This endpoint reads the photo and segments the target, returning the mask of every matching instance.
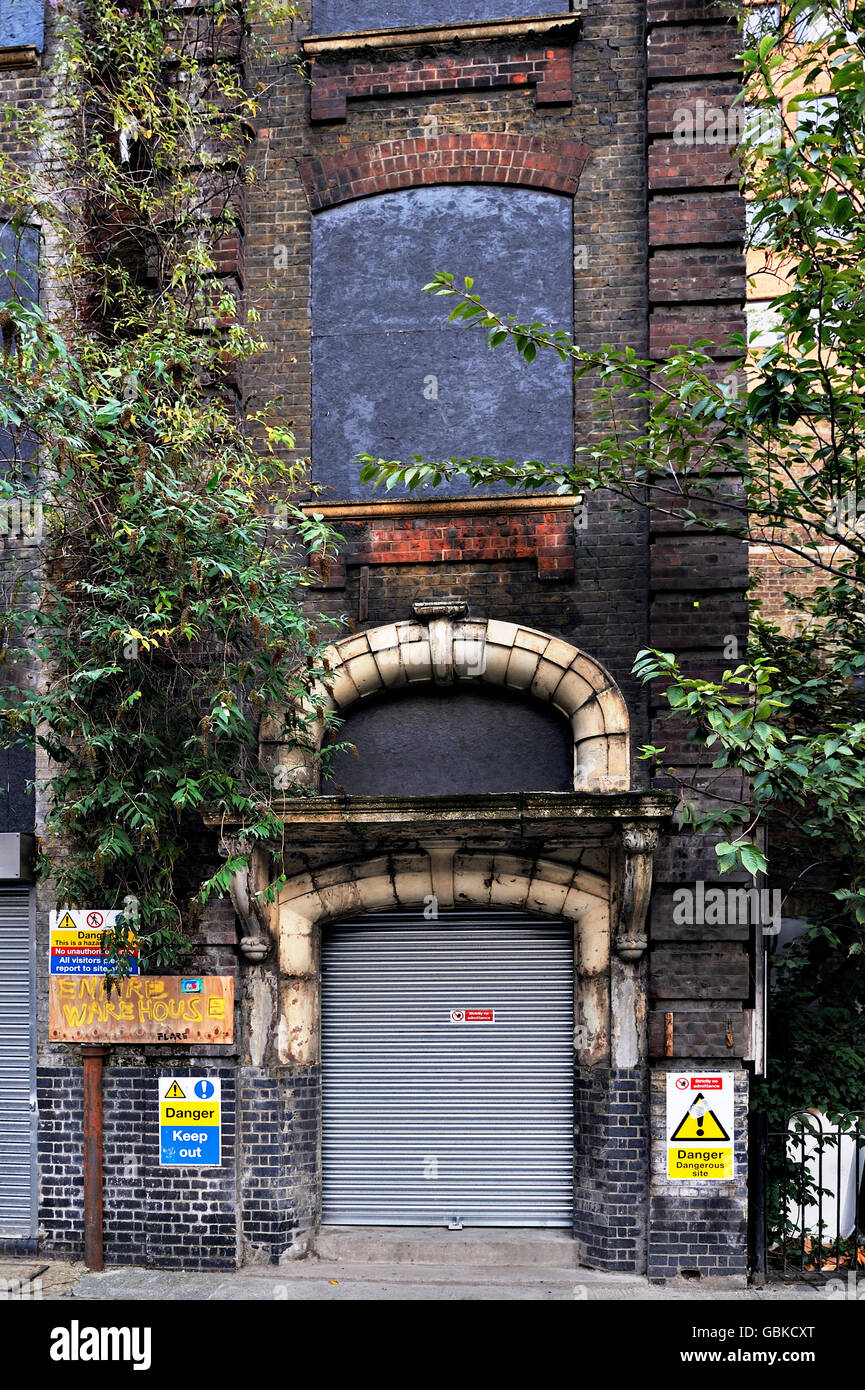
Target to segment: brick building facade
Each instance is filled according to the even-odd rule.
[[[262,757],[285,785],[285,844],[257,853],[247,880],[205,914],[193,968],[236,978],[236,1041],[228,1047],[112,1047],[105,1080],[106,1261],[206,1268],[284,1259],[304,1251],[334,1203],[349,1221],[430,1224],[432,1180],[415,1171],[430,1155],[431,1101],[415,1129],[387,1046],[338,1065],[342,1005],[320,962],[337,923],[352,923],[360,979],[374,973],[383,921],[428,952],[431,973],[447,934],[494,927],[530,953],[543,921],[567,925],[573,945],[573,1008],[555,1005],[575,1044],[549,1043],[573,1079],[569,1162],[493,1147],[482,1156],[493,1207],[468,1178],[444,1214],[468,1224],[570,1224],[586,1265],[665,1278],[747,1274],[748,1078],[759,1063],[762,948],[754,924],[682,925],[673,910],[674,889],[717,880],[713,844],[675,829],[675,796],[637,755],[644,742],[664,743],[686,768],[694,753],[630,673],[636,651],[647,645],[681,653],[694,673],[717,674],[733,641],[745,647],[747,554],[736,541],[683,529],[602,497],[496,495],[449,488],[383,497],[358,484],[355,453],[559,457],[590,431],[589,390],[539,362],[530,369],[476,345],[419,288],[438,269],[472,276],[497,307],[562,325],[585,348],[610,342],[661,356],[671,344],[743,330],[744,214],[727,148],[674,145],[673,112],[700,99],[723,105],[735,94],[738,31],[705,0],[626,0],[564,12],[526,0],[352,5],[316,0],[311,19],[283,37],[259,77],[267,85],[253,157],[260,172],[220,266],[258,310],[271,350],[247,388],[280,398],[322,493],[309,505],[331,517],[345,538],[339,559],[311,595],[309,607],[351,620],[332,652],[332,700],[358,750],[312,798],[290,795],[293,780],[314,774],[281,745],[277,711],[262,722]],[[8,1237],[77,1257],[82,1247],[81,1069],[76,1049],[47,1042],[47,896],[37,901],[38,1208]],[[670,1182],[666,1169],[665,1079],[668,1070],[736,1075],[735,1177],[725,1182]],[[224,1100],[223,1157],[218,1169],[161,1168],[155,1139],[157,1079],[168,1074],[218,1076]],[[370,1194],[369,1168],[382,1154],[362,1133],[356,1161],[333,1148],[354,1092],[367,1099],[370,1067],[405,1121],[405,1150]],[[508,1170],[524,1161],[530,1175],[547,1163],[563,1195],[552,1217],[540,1185],[533,1216],[508,1207]],[[249,912],[249,894],[281,872],[286,880],[265,924]],[[473,1001],[499,1010],[489,1067],[506,1067],[507,1010],[486,995]],[[545,1062],[526,1039],[528,1096],[542,1092]],[[470,1006],[475,960],[450,988],[452,1005]],[[495,1114],[505,1133],[525,1097],[513,1095]],[[8,80],[32,83],[40,60],[31,54]],[[243,828],[220,826],[224,845]],[[393,970],[410,967],[408,944]]]

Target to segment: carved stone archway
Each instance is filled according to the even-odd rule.
[[[281,1063],[308,1066],[318,1063],[320,1035],[320,981],[318,965],[322,924],[367,913],[410,908],[420,911],[433,900],[441,911],[464,906],[518,909],[574,922],[576,1005],[581,1044],[577,1051],[581,1063],[588,1066],[607,1057],[610,1050],[610,878],[564,863],[501,852],[481,853],[459,847],[459,841],[436,839],[419,854],[384,855],[368,861],[333,865],[317,872],[295,875],[282,887],[271,911],[272,933],[278,942],[280,987],[278,1054]]]
[[[613,677],[599,662],[571,644],[536,629],[496,619],[467,619],[465,604],[458,600],[429,600],[415,604],[415,618],[374,628],[335,642],[325,654],[332,676],[311,692],[308,709],[313,716],[331,710],[341,714],[358,701],[402,687],[425,682],[439,685],[483,683],[502,686],[551,704],[570,720],[574,750],[574,790],[613,792],[630,790],[630,743],[627,705]],[[282,773],[283,787],[302,781],[315,783],[317,754],[326,731],[323,718],[313,718],[307,729],[308,751],[282,744],[284,721],[275,716],[261,722],[262,762]]]

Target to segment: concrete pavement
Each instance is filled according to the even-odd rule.
[[[81,1265],[42,1261],[13,1261],[0,1264],[0,1298],[84,1301],[330,1301],[568,1301],[759,1302],[827,1300],[826,1290],[808,1285],[773,1285],[766,1289],[698,1286],[690,1282],[660,1286],[631,1275],[613,1275],[592,1270],[503,1264],[360,1263],[309,1256],[280,1267],[255,1265],[235,1272],[182,1272],[126,1267],[93,1274]]]

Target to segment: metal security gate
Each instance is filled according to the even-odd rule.
[[[0,890],[0,1240],[33,1238],[36,1233],[36,1170],[35,958],[32,891],[17,888]]]
[[[374,914],[324,929],[322,951],[323,1221],[335,1224],[510,1226],[570,1227],[573,1215],[573,1145],[574,971],[572,926],[519,913],[488,911],[445,913],[427,922],[419,912]]]

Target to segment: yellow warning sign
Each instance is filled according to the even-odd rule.
[[[52,951],[56,953],[69,951],[79,947],[97,951],[101,953],[104,933],[100,930],[93,931],[76,929],[71,932],[60,933],[59,928],[52,931],[51,944]]]
[[[730,1137],[709,1105],[702,1093],[699,1093],[689,1105],[681,1121],[670,1137],[670,1142],[712,1143],[719,1141],[729,1142]]]
[[[668,1149],[668,1179],[688,1179],[700,1181],[713,1180],[728,1180],[733,1178],[733,1149],[730,1145],[713,1148],[677,1148],[671,1145]]]
[[[77,926],[70,914],[66,912],[62,919],[54,930],[59,931],[64,930],[77,931]]]
[[[168,1101],[161,1101],[160,1106],[160,1124],[164,1126],[184,1123],[202,1124],[216,1126],[220,1124],[220,1104],[216,1102],[187,1102],[182,1105],[173,1104]]]
[[[175,1079],[166,1094],[166,1098],[177,1099],[185,1099],[185,1094],[178,1083]]]
[[[734,1140],[736,1120],[735,1103],[735,1074],[731,1072],[714,1072],[683,1073],[671,1071],[666,1074],[667,1180],[708,1185],[735,1179],[736,1163]]]

